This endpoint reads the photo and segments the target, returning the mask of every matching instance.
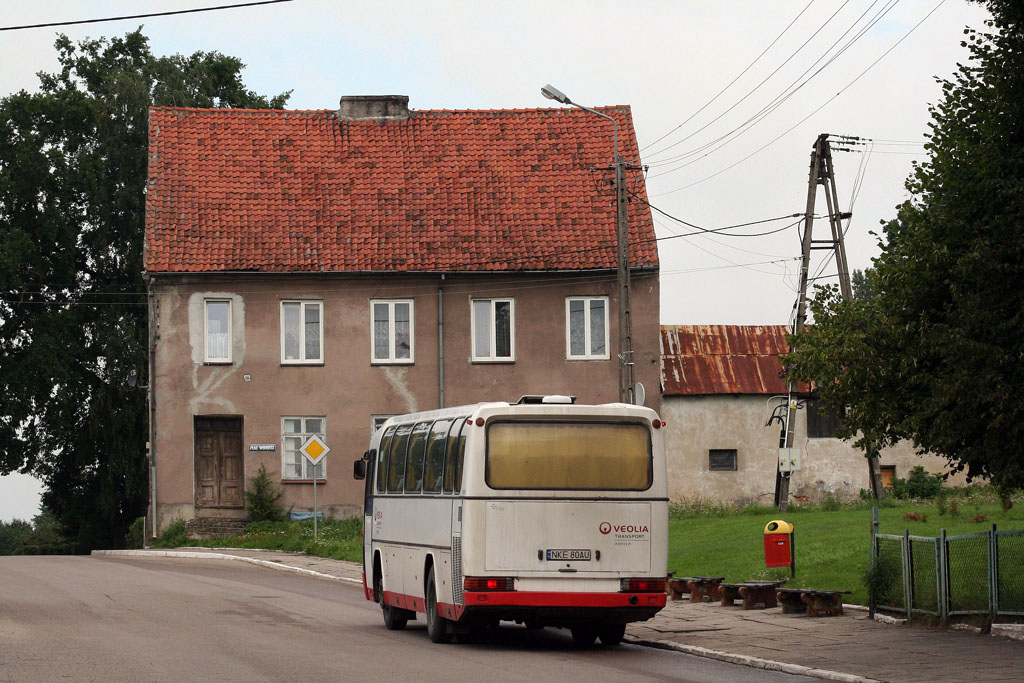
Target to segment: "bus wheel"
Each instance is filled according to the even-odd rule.
[[[433,567],[427,572],[426,583],[426,614],[427,630],[431,641],[435,643],[448,643],[452,638],[452,631],[448,619],[441,617],[438,612],[436,590]]]
[[[406,627],[408,620],[407,611],[381,602],[383,618],[386,628],[390,630],[401,630]]]
[[[375,596],[381,607],[385,625],[388,630],[399,630],[404,629],[407,624],[409,617],[408,611],[389,605],[384,602],[382,587],[382,579],[378,573],[374,578],[374,590]]]
[[[599,635],[602,644],[606,646],[616,646],[620,644],[623,638],[625,631],[625,624],[609,624],[601,628]]]
[[[570,628],[573,641],[578,647],[588,647],[593,644],[598,635],[597,630],[589,626],[580,626]]]

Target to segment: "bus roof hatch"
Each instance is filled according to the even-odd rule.
[[[577,397],[565,395],[524,395],[517,401],[516,405],[533,404],[574,404]]]

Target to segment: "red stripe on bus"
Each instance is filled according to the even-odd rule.
[[[382,591],[382,599],[384,603],[399,608],[417,612],[425,612],[425,606],[423,598],[419,598],[400,593],[388,591]]]
[[[364,592],[366,599],[370,601],[374,601],[374,597],[373,590],[367,586],[366,580],[366,576],[365,572],[362,572],[362,581]]]
[[[464,602],[466,606],[479,606],[494,605],[498,606],[551,607],[647,607],[652,606],[665,607],[667,597],[665,593],[590,593],[502,591],[494,592],[464,592]],[[630,602],[635,597],[637,602]]]
[[[565,607],[665,607],[667,597],[665,593],[599,593],[535,592],[512,591],[508,592],[464,592],[464,605],[438,603],[438,612],[442,617],[455,621],[460,620],[467,606]],[[396,592],[382,591],[382,600],[388,605],[417,612],[425,613],[424,599]],[[635,595],[637,602],[630,602]]]
[[[445,603],[438,603],[438,610],[440,615],[445,618],[454,621],[461,619],[465,606],[461,605]]]

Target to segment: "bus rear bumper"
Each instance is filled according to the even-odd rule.
[[[666,593],[600,593],[536,592],[510,591],[506,592],[465,592],[463,605],[439,605],[439,612],[447,618],[461,622],[506,620],[511,621],[532,622],[543,625],[560,626],[577,624],[582,622],[625,623],[648,620],[666,605]]]

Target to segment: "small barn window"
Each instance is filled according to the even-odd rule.
[[[709,449],[709,471],[737,471],[737,449]]]
[[[826,410],[819,399],[811,399],[806,402],[807,412],[807,432],[808,438],[830,438],[834,437],[841,424],[841,417],[836,413]]]

